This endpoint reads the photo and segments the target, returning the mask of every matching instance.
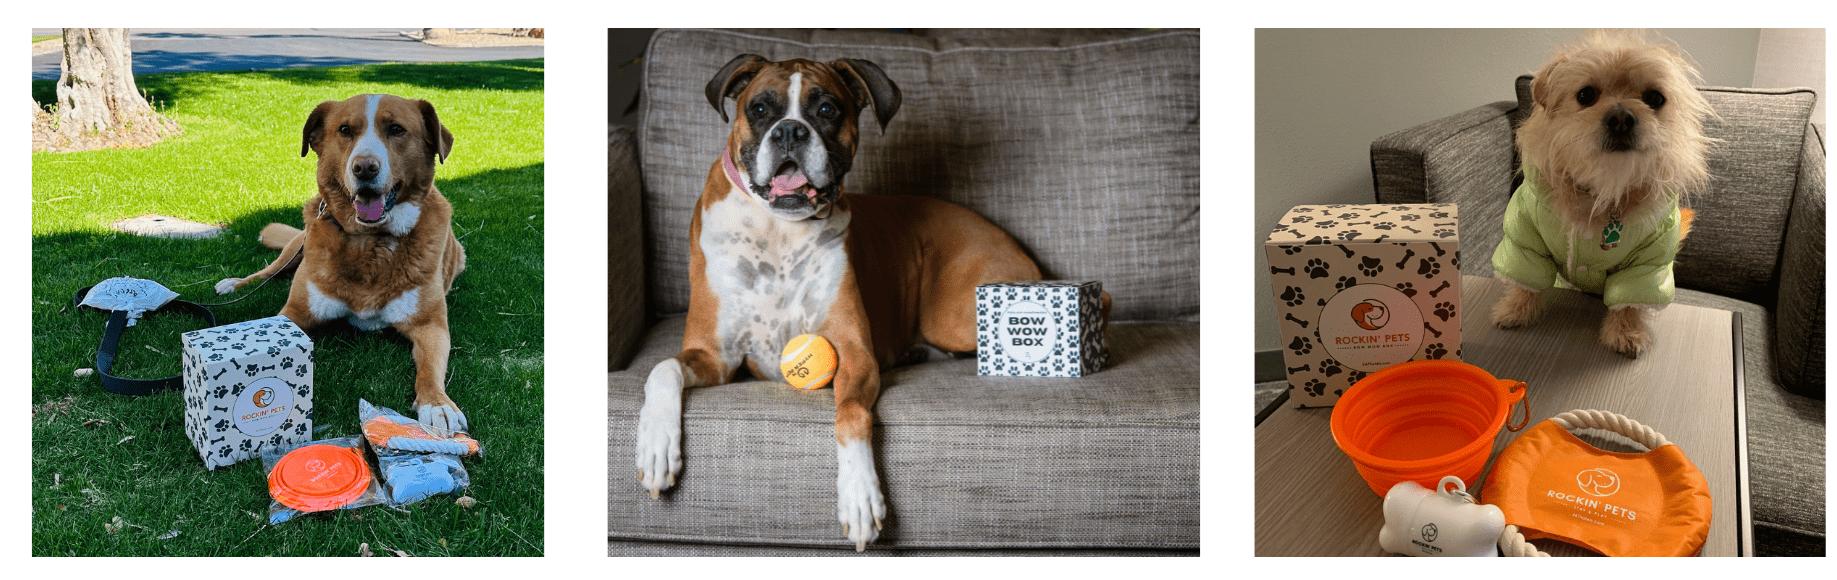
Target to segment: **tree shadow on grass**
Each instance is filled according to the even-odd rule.
[[[378,85],[406,85],[444,90],[539,91],[544,89],[545,59],[517,59],[513,60],[457,63],[388,63],[342,66],[233,71],[163,73],[136,75],[136,84],[149,101],[165,106],[191,99],[205,98],[220,91],[234,90],[235,83],[224,83],[224,77],[245,76],[306,86],[323,86],[348,83],[362,83]],[[41,107],[56,103],[55,80],[33,80],[32,85],[33,100]]]

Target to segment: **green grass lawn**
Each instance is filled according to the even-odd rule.
[[[162,113],[182,124],[185,132],[149,149],[33,155],[32,554],[40,556],[352,556],[364,542],[380,556],[397,549],[415,556],[542,555],[544,486],[543,443],[543,60],[397,65],[141,75],[136,80]],[[223,302],[211,287],[218,280],[254,272],[278,255],[256,242],[257,232],[270,221],[301,225],[301,206],[314,192],[315,156],[300,157],[302,125],[314,105],[363,93],[387,93],[430,100],[456,140],[450,157],[438,170],[437,186],[454,205],[453,228],[467,252],[467,266],[448,298],[452,350],[448,388],[487,451],[485,458],[466,461],[476,505],[463,509],[447,495],[409,506],[406,513],[379,506],[311,515],[267,526],[268,498],[259,459],[207,472],[184,433],[182,397],[176,391],[137,399],[104,392],[96,376],[74,377],[73,370],[92,366],[108,315],[69,306],[74,292],[111,276],[130,276],[158,281],[195,303]],[[356,434],[359,397],[413,416],[411,346],[394,331],[360,333],[346,329],[315,334],[315,438]],[[114,372],[121,377],[156,378],[179,373],[180,333],[203,326],[203,321],[182,315],[156,314],[124,333]],[[227,234],[211,240],[167,240],[116,233],[107,224],[150,212],[228,226]],[[286,280],[278,280],[236,304],[213,309],[220,324],[277,315],[287,298]],[[33,95],[41,105],[54,101],[52,81],[33,81]],[[133,525],[111,532],[104,528],[117,517]]]

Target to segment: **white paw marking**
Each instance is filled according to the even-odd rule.
[[[226,295],[235,291],[243,280],[240,278],[227,278],[218,282],[215,286],[215,291],[221,295]]]
[[[640,473],[641,483],[656,499],[662,490],[674,485],[676,476],[682,469],[681,436],[681,405],[682,391],[687,378],[686,371],[677,360],[672,358],[660,362],[649,375],[645,388],[646,397],[640,413],[636,443],[636,466]]]
[[[468,432],[468,422],[464,414],[453,403],[444,405],[420,405],[417,410],[417,419],[419,423],[451,431]]]
[[[851,441],[837,444],[838,471],[837,486],[838,519],[843,524],[847,538],[856,543],[858,551],[863,551],[866,544],[875,540],[887,511],[873,462],[871,445],[864,441]]]

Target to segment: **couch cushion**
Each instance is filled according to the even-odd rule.
[[[1755,89],[1701,86],[1700,90],[1718,116],[1705,120],[1704,134],[1721,141],[1712,145],[1708,161],[1712,178],[1707,192],[1685,201],[1698,212],[1689,238],[1680,248],[1675,270],[1677,284],[1772,307],[1777,289],[1776,271],[1788,215],[1800,170],[1799,166],[1816,95],[1811,89]],[[1529,111],[1528,75],[1518,78],[1521,111]]]
[[[884,373],[875,431],[876,458],[890,514],[877,546],[900,548],[1118,548],[1197,549],[1199,541],[1199,325],[1179,323],[1125,323],[1110,326],[1110,367],[1080,379],[976,377],[974,358],[937,361],[896,368]],[[632,540],[830,546],[847,545],[835,516],[834,389],[808,391],[757,381],[688,390],[684,398],[684,468],[675,488],[653,501],[637,483],[633,461],[634,438],[645,378],[655,364],[680,349],[684,319],[672,316],[650,330],[630,369],[609,375],[609,538]]]
[[[1199,32],[1189,31],[1084,34],[1037,31],[1021,38],[932,37],[875,32],[802,31],[778,33],[666,29],[654,35],[646,53],[639,127],[644,191],[649,294],[653,310],[662,314],[686,312],[689,214],[729,129],[707,102],[703,88],[724,63],[744,52],[774,60],[863,58],[879,64],[904,93],[901,107],[883,135],[868,115],[861,119],[862,140],[844,187],[851,193],[928,195],[958,203],[980,213],[1015,236],[1051,278],[1101,281],[1114,299],[1114,320],[1196,319],[1199,307]]]

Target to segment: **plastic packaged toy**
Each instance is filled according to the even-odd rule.
[[[364,437],[375,454],[383,491],[383,502],[396,507],[414,503],[437,495],[455,492],[470,486],[469,476],[460,459],[462,455],[479,456],[483,450],[478,442],[463,433],[450,433],[438,428],[423,425],[390,409],[373,405],[360,398],[359,415],[363,425]]]
[[[382,450],[424,453],[444,453],[460,456],[482,456],[482,448],[478,441],[462,432],[452,432],[419,423],[390,409],[373,405],[360,398],[359,407],[359,416],[365,438],[376,448]]]
[[[376,480],[362,449],[362,438],[354,436],[308,442],[296,445],[264,449],[261,453],[271,499],[269,524],[278,524],[304,513],[356,508],[383,503],[382,489]]]

